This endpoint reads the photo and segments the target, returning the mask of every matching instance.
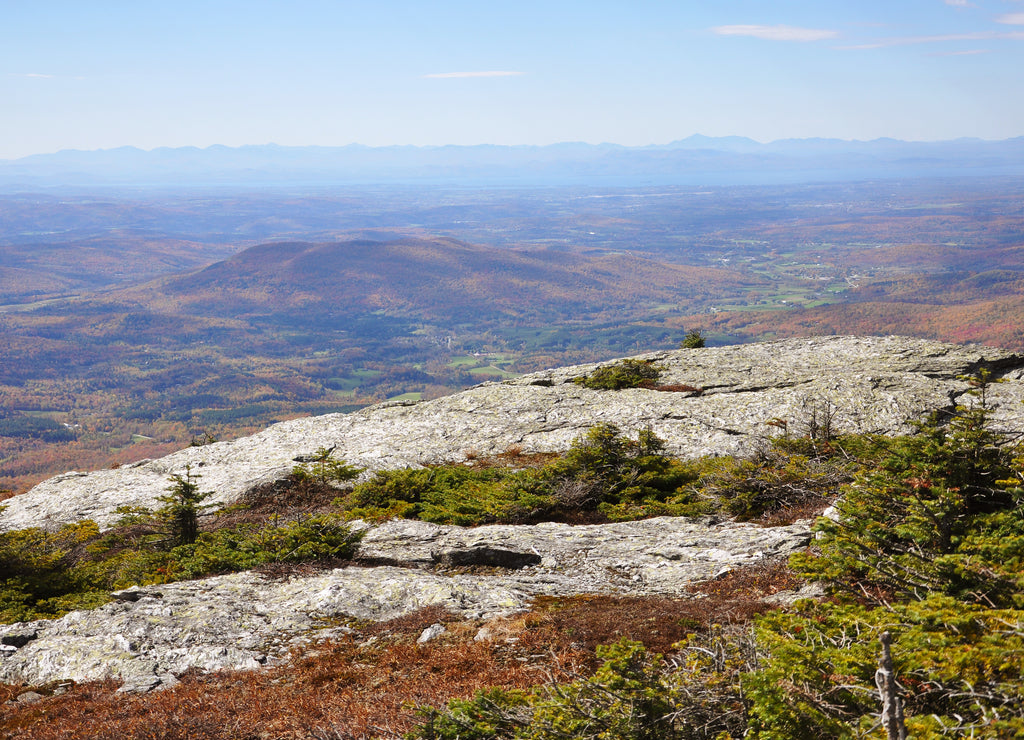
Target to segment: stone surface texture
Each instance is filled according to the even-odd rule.
[[[648,426],[667,442],[668,452],[684,457],[744,453],[780,430],[767,422],[782,420],[800,434],[812,411],[830,403],[841,431],[904,433],[929,412],[967,401],[965,376],[987,367],[1004,381],[992,387],[997,424],[1009,430],[1024,430],[1024,359],[1002,350],[901,338],[832,337],[644,354],[664,367],[661,383],[699,388],[701,392],[644,390],[591,391],[572,382],[599,365],[548,370],[501,383],[487,383],[448,397],[416,404],[380,404],[355,413],[301,419],[277,424],[251,437],[194,448],[117,469],[59,475],[6,502],[0,528],[51,527],[89,517],[108,527],[118,505],[152,505],[168,486],[168,476],[191,467],[216,502],[232,502],[256,484],[285,476],[299,457],[336,444],[335,456],[370,471],[465,459],[468,452],[486,456],[516,446],[524,452],[562,451],[596,423],[613,423],[630,433]],[[768,557],[785,555],[809,542],[809,521],[772,529],[718,519],[659,518],[638,522],[584,526],[557,524],[463,528],[408,521],[353,525],[364,532],[355,566],[275,580],[251,572],[119,592],[106,606],[50,620],[0,626],[0,681],[33,686],[60,679],[118,678],[127,692],[172,686],[186,669],[256,668],[283,658],[292,647],[345,632],[351,619],[383,620],[436,604],[468,618],[485,619],[526,609],[534,596],[584,593],[683,594],[689,584]]]
[[[690,582],[710,579],[737,566],[786,553],[809,542],[808,522],[773,529],[726,521],[660,518],[636,522],[582,526],[547,524],[531,526],[491,526],[468,529],[410,521],[394,521],[375,527],[356,521],[355,526],[366,533],[358,557],[367,562],[389,561],[395,565],[335,569],[315,575],[275,580],[250,572],[120,591],[115,601],[93,610],[73,612],[59,619],[0,626],[0,682],[35,685],[62,679],[79,681],[115,677],[129,690],[146,691],[163,685],[187,669],[211,670],[256,668],[284,657],[290,648],[345,632],[351,619],[384,620],[428,606],[440,606],[469,619],[486,619],[525,610],[534,596],[592,593],[682,594]],[[515,569],[486,568],[487,573],[464,573],[444,567],[445,555],[481,548],[540,555],[539,563]]]
[[[7,501],[0,517],[0,529],[58,525],[90,517],[105,527],[116,521],[115,508],[122,505],[152,505],[166,492],[171,474],[183,474],[189,465],[215,503],[230,503],[256,484],[287,475],[297,458],[336,444],[335,457],[371,471],[464,459],[467,452],[483,455],[499,453],[514,445],[526,452],[561,451],[597,423],[614,423],[629,432],[648,426],[667,441],[667,452],[684,457],[741,453],[779,430],[765,423],[778,418],[799,427],[814,406],[828,401],[835,406],[837,423],[843,430],[900,433],[930,410],[951,406],[969,387],[961,377],[987,365],[1010,381],[996,387],[994,395],[1004,422],[1020,425],[1024,418],[1024,359],[1003,350],[896,337],[828,337],[644,354],[665,367],[661,382],[703,388],[701,394],[637,389],[594,392],[571,382],[607,362],[543,371],[500,383],[486,383],[447,397],[420,403],[379,404],[353,413],[304,418],[276,424],[250,437],[184,449],[158,460],[142,461],[112,470],[66,473],[43,482],[28,492]]]

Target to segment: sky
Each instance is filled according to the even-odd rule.
[[[759,141],[813,137],[867,140],[882,137],[919,141],[973,137],[1003,139],[1024,135],[1024,0],[695,0],[607,2],[603,0],[383,0],[105,1],[0,0],[0,160],[71,149],[267,144],[340,146],[592,143],[663,144],[693,135],[750,137]]]

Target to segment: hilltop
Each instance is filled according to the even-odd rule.
[[[346,411],[394,398],[429,400],[486,380],[677,345],[690,329],[702,328],[711,344],[835,333],[900,333],[953,342],[978,342],[1018,351],[1024,344],[1021,326],[1019,179],[952,178],[754,187],[403,188],[398,186],[317,191],[231,189],[198,193],[147,191],[0,196],[0,342],[10,349],[0,370],[0,488],[18,492],[64,469],[125,464],[166,454],[194,439],[230,439],[294,416]]]
[[[740,641],[752,616],[820,592],[785,570],[785,559],[815,543],[811,518],[855,475],[861,484],[846,495],[866,495],[886,469],[856,471],[880,449],[975,443],[960,435],[978,412],[978,378],[989,372],[983,408],[994,435],[1024,429],[1024,358],[1002,350],[909,339],[846,336],[651,353],[619,361],[546,370],[426,402],[380,404],[360,411],[281,422],[252,437],[191,447],[166,457],[109,470],[65,473],[5,502],[0,528],[56,528],[93,548],[125,548],[142,506],[157,504],[172,480],[196,474],[227,517],[247,516],[231,547],[243,547],[258,511],[275,527],[280,514],[323,528],[329,520],[285,504],[303,490],[295,466],[324,458],[322,448],[364,469],[360,481],[411,486],[413,478],[376,473],[422,469],[431,479],[505,460],[511,480],[528,481],[533,460],[580,461],[599,453],[582,442],[592,430],[623,430],[622,452],[649,471],[699,471],[688,486],[741,498],[729,485],[785,498],[795,491],[819,508],[794,508],[788,516],[741,521],[699,500],[685,514],[586,524],[561,521],[464,527],[406,518],[349,522],[348,562],[326,559],[319,566],[271,568],[126,589],[65,615],[0,627],[0,688],[24,706],[78,708],[86,692],[173,690],[145,705],[111,696],[124,720],[99,720],[106,710],[79,721],[142,732],[123,709],[164,717],[155,708],[188,699],[217,708],[187,713],[189,723],[211,729],[234,686],[248,686],[275,703],[290,694],[274,687],[321,682],[335,657],[372,673],[316,691],[316,720],[317,732],[347,732],[383,712],[399,727],[411,726],[404,696],[371,697],[383,679],[371,677],[403,654],[401,673],[429,664],[449,673],[469,659],[481,669],[476,680],[427,681],[404,688],[436,704],[486,683],[527,687],[537,681],[517,672],[494,673],[506,660],[551,671],[552,681],[599,680],[566,670],[564,660],[595,664],[591,645],[625,636],[665,651],[696,640]],[[601,391],[576,381],[629,365],[660,368],[658,381],[645,386]],[[952,433],[929,432],[920,443],[899,441],[934,410],[947,415]],[[634,455],[655,438],[673,460],[692,460],[694,468]],[[127,510],[136,518],[106,541],[84,518],[112,528]],[[282,704],[262,720],[269,728],[293,714]],[[758,624],[805,618],[798,610],[769,614]],[[348,695],[350,685],[357,692],[340,716],[331,701]],[[253,678],[217,673],[225,669],[256,671]],[[898,471],[896,486],[922,480]],[[1016,696],[1012,677],[998,696]],[[941,457],[933,477],[955,463]],[[42,534],[10,532],[27,543]],[[962,613],[978,608],[967,592]],[[719,707],[710,722],[733,715]],[[485,489],[469,487],[463,494],[480,497]],[[1001,610],[999,625],[1017,614]],[[277,541],[267,528],[263,547]]]
[[[820,405],[832,404],[837,428],[859,433],[904,434],[931,410],[951,408],[969,387],[963,377],[989,367],[1009,381],[995,386],[1000,424],[1024,429],[1024,409],[1016,400],[1024,395],[1024,384],[1018,384],[1024,365],[1017,354],[989,347],[963,346],[899,337],[826,337],[722,347],[654,352],[637,357],[665,367],[660,380],[665,386],[691,389],[676,392],[642,389],[613,392],[589,390],[572,381],[609,362],[542,371],[502,382],[490,382],[432,401],[383,403],[348,414],[330,414],[278,423],[251,437],[186,448],[166,457],[101,471],[64,473],[5,503],[0,527],[53,526],[88,517],[109,525],[118,505],[151,504],[165,491],[168,475],[184,473],[187,465],[202,473],[204,486],[214,489],[216,503],[231,503],[255,485],[286,476],[296,459],[322,448],[333,448],[337,457],[369,471],[463,460],[467,454],[494,455],[514,446],[526,453],[562,452],[589,427],[608,422],[630,431],[648,427],[665,440],[669,453],[683,458],[744,453],[779,430],[767,422],[785,420],[796,428]]]

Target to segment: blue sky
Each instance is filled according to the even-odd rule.
[[[1024,134],[1024,0],[813,0],[601,1],[322,1],[304,0],[67,2],[0,0],[0,160],[65,149],[263,144],[332,145],[545,144],[566,141],[660,144],[694,134],[747,136],[762,141],[794,137],[945,139],[968,136],[999,140]]]

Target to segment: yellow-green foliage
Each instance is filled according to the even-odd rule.
[[[495,522],[515,523],[576,516],[581,513],[596,511],[610,520],[634,519],[663,514],[684,515],[703,513],[706,509],[688,485],[697,479],[691,467],[662,455],[662,442],[649,430],[640,431],[636,440],[627,439],[615,425],[598,425],[574,443],[564,457],[540,469],[518,470],[491,468],[478,469],[457,465],[380,472],[339,501],[351,517],[361,517],[375,520],[395,516],[456,525],[474,525]]]
[[[681,348],[704,348],[706,345],[706,340],[702,331],[698,329],[694,329],[689,331],[685,336],[680,345]]]
[[[330,484],[344,483],[356,479],[363,469],[349,465],[341,460],[333,459],[334,448],[319,447],[314,454],[310,462],[293,467],[292,474],[298,481],[309,479],[317,482],[323,485]]]
[[[552,507],[554,500],[545,490],[542,478],[536,470],[512,471],[500,469],[474,469],[455,465],[378,472],[371,480],[357,486],[343,502],[350,516],[377,520],[393,516],[422,519],[429,522],[468,525],[492,522],[525,521]]]
[[[531,692],[483,690],[468,700],[452,700],[445,711],[420,709],[425,723],[408,737],[435,740],[557,740],[568,738],[587,740],[687,740],[739,736],[744,728],[743,702],[736,676],[748,665],[742,639],[725,640],[716,634],[703,637],[692,636],[676,646],[678,655],[673,663],[647,651],[641,642],[623,640],[596,648],[601,664],[593,675],[564,684],[547,684]]]
[[[0,623],[58,616],[72,609],[93,607],[110,600],[109,591],[135,585],[159,583],[249,569],[266,564],[351,557],[358,542],[339,513],[304,516],[289,521],[246,524],[199,533],[194,543],[172,546],[160,528],[161,517],[134,511],[129,519],[135,524],[127,529],[101,535],[95,523],[88,521],[66,526],[54,534],[35,528],[0,534]],[[152,528],[144,527],[146,521],[155,522]]]
[[[874,681],[881,632],[889,632],[893,638],[892,653],[905,704],[906,724],[911,737],[1007,738],[1024,736],[1024,500],[1022,460],[990,428],[983,397],[973,406],[959,408],[949,423],[940,426],[934,418],[915,436],[890,440],[880,464],[859,474],[838,503],[839,521],[821,520],[815,549],[792,558],[794,568],[829,588],[839,603],[805,604],[793,613],[766,617],[758,627],[759,644],[767,657],[760,672],[749,676],[744,684],[751,699],[751,738],[883,737],[873,724],[878,712]]]
[[[99,532],[94,522],[87,521],[66,526],[56,533],[49,533],[39,528],[33,528],[0,533],[0,622],[14,622],[58,614],[76,608],[88,608],[108,600],[108,595],[92,585],[87,573],[79,572],[69,566],[76,551],[83,549],[83,544]]]
[[[830,590],[832,601],[801,601],[794,608],[769,613],[756,621],[752,656],[742,634],[696,646],[689,640],[676,646],[680,653],[667,664],[621,643],[592,678],[550,685],[526,695],[482,694],[429,716],[418,738],[488,737],[545,740],[567,737],[816,740],[823,738],[886,738],[878,719],[882,708],[875,683],[882,634],[888,632],[909,738],[1024,738],[1024,458],[989,428],[983,378],[974,381],[979,392],[975,406],[962,408],[944,425],[933,419],[912,437],[847,439],[842,455],[861,454],[863,469],[844,469],[854,480],[843,488],[838,521],[821,520],[813,547],[792,559],[792,567]],[[807,440],[778,446],[790,459],[767,480],[774,488],[796,485],[811,460]],[[700,483],[706,490],[727,480],[764,481],[756,461],[732,461],[704,468]],[[490,734],[460,734],[464,728],[489,726],[499,728]]]
[[[756,454],[746,458],[721,458],[714,467],[701,477],[700,487],[706,496],[713,497],[724,511],[740,520],[755,520],[778,515],[790,511],[807,516],[823,509],[836,494],[840,486],[847,482],[877,454],[881,439],[858,435],[847,435],[822,444],[808,438],[777,439]]]
[[[880,711],[874,684],[882,631],[893,635],[892,655],[903,695],[910,737],[1019,737],[1024,728],[1024,611],[988,609],[942,596],[933,596],[923,601],[875,608],[806,602],[792,613],[777,612],[760,620],[757,632],[759,649],[768,657],[760,671],[748,675],[742,683],[751,703],[751,738],[783,738],[860,737],[855,730],[868,731]]]

